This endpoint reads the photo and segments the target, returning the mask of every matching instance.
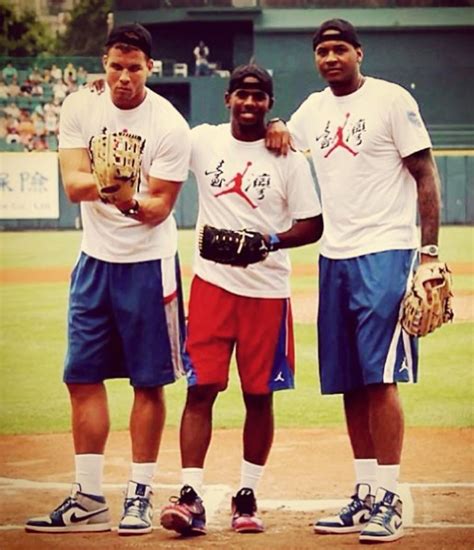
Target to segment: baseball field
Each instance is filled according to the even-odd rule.
[[[65,348],[68,278],[79,249],[80,231],[46,232],[0,232],[0,549],[57,548],[245,548],[358,548],[357,535],[321,536],[313,534],[311,524],[317,516],[339,507],[352,490],[351,454],[344,427],[340,397],[320,397],[318,388],[315,329],[318,246],[307,246],[292,252],[293,270],[292,280],[297,360],[296,390],[275,395],[276,431],[275,444],[258,493],[260,509],[268,530],[261,535],[238,535],[229,530],[230,495],[235,491],[239,477],[243,407],[238,382],[233,371],[229,390],[220,396],[215,408],[215,434],[210,448],[205,477],[209,535],[188,541],[161,529],[156,516],[154,533],[140,538],[119,538],[116,533],[59,535],[25,534],[22,526],[27,517],[48,512],[66,496],[73,478],[73,452],[69,429],[69,406],[67,392],[60,379]],[[404,504],[405,538],[390,546],[410,549],[474,548],[474,437],[473,423],[474,383],[474,227],[442,227],[440,239],[442,257],[453,270],[455,322],[421,341],[420,382],[415,386],[401,386],[407,426],[400,489]],[[127,429],[131,392],[127,381],[110,381],[108,386],[113,430],[106,453],[105,490],[115,522],[119,519],[123,488],[127,479],[130,451]],[[177,429],[185,395],[184,380],[166,389],[168,416],[156,477],[154,504],[157,511],[179,489],[180,469]],[[186,298],[191,276],[193,231],[180,231],[180,252]]]

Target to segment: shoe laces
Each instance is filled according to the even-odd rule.
[[[126,499],[125,504],[125,515],[129,515],[134,516],[139,518],[142,517],[145,512],[147,507],[149,504],[149,500],[145,497],[135,497]]]
[[[394,511],[392,507],[385,505],[382,503],[377,503],[374,507],[371,518],[370,519],[370,523],[374,523],[383,527],[387,521],[392,516]]]
[[[72,497],[68,496],[57,508],[55,508],[51,514],[51,517],[55,516],[59,516],[72,505],[76,505],[76,500]]]
[[[195,502],[197,498],[199,498],[197,494],[193,488],[189,485],[184,485],[180,492],[180,496],[171,496],[169,500],[174,504],[184,504],[191,505]]]
[[[357,495],[354,495],[350,498],[352,498],[351,502],[342,508],[340,513],[343,514],[347,514],[347,513],[351,514],[357,512],[364,503]]]
[[[255,513],[257,509],[256,500],[253,491],[250,489],[241,489],[234,498],[234,502],[237,514],[242,515],[246,515],[251,516]]]

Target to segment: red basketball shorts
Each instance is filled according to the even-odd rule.
[[[236,295],[195,276],[192,282],[190,295],[185,366],[189,386],[213,384],[224,390],[228,385],[230,363],[234,348],[242,390],[250,394],[267,394],[276,390],[294,388],[294,340],[290,298],[255,298]]]

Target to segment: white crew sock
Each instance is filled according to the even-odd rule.
[[[241,471],[240,488],[250,488],[256,491],[259,482],[263,474],[264,469],[264,465],[257,465],[249,462],[244,459],[243,458],[241,466]]]
[[[103,477],[104,455],[100,454],[75,454],[75,481],[80,485],[82,493],[98,496],[103,496],[103,492],[102,483]]]
[[[399,463],[394,465],[378,465],[377,472],[377,483],[378,487],[385,489],[393,493],[398,494],[398,484],[400,469]]]
[[[363,483],[368,484],[371,488],[371,494],[375,495],[377,487],[377,468],[378,464],[376,458],[372,459],[354,459],[354,467],[356,479],[356,484]]]
[[[203,478],[204,472],[203,468],[182,468],[182,484],[191,486],[197,494],[201,495],[203,483]]]
[[[136,483],[142,484],[150,486],[152,485],[153,477],[154,477],[156,462],[148,463],[136,463],[132,462],[131,467],[131,475],[130,479]]]

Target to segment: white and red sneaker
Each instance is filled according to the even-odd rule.
[[[233,530],[240,533],[259,533],[264,531],[264,526],[262,520],[256,515],[257,509],[256,499],[253,490],[249,488],[241,488],[238,492],[235,497],[232,498],[232,521],[231,525]]]

